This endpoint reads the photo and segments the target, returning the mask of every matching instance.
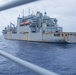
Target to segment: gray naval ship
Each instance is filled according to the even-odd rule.
[[[19,40],[33,41],[40,42],[51,42],[66,43],[76,43],[76,32],[63,32],[63,28],[59,26],[58,26],[57,22],[59,21],[55,18],[49,18],[51,17],[47,16],[47,14],[45,11],[43,15],[41,12],[37,11],[37,13],[36,14],[32,14],[27,16],[24,16],[20,17],[20,15],[17,19],[17,26],[16,26],[12,23],[6,27],[4,29],[2,32],[4,36],[5,39],[9,39],[14,40],[12,39]]]

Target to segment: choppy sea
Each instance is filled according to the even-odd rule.
[[[32,63],[40,66],[47,69],[60,74],[61,75],[76,75],[76,44],[65,44],[49,43],[44,43],[34,42],[30,42],[15,40],[6,40],[2,37],[4,36],[0,36],[0,50],[7,52],[24,60],[28,61]],[[27,68],[22,67],[19,65],[13,62],[8,59],[7,59],[2,56],[0,56],[0,75],[39,75],[35,73]]]

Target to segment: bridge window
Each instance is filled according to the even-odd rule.
[[[71,33],[70,35],[72,35]]]
[[[63,38],[64,34],[62,34],[62,36]]]
[[[54,34],[54,36],[60,36],[60,34]]]
[[[64,35],[67,36],[67,34]]]

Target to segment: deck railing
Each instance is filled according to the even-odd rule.
[[[10,54],[6,52],[2,51],[0,51],[0,55],[4,56],[4,57],[9,59],[18,64],[26,68],[26,67],[35,72],[39,74],[40,75],[60,75],[58,74],[43,68],[31,63],[21,59]]]

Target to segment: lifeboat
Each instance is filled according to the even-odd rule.
[[[29,20],[28,22],[23,22],[19,25],[21,26],[28,25],[30,24]]]

